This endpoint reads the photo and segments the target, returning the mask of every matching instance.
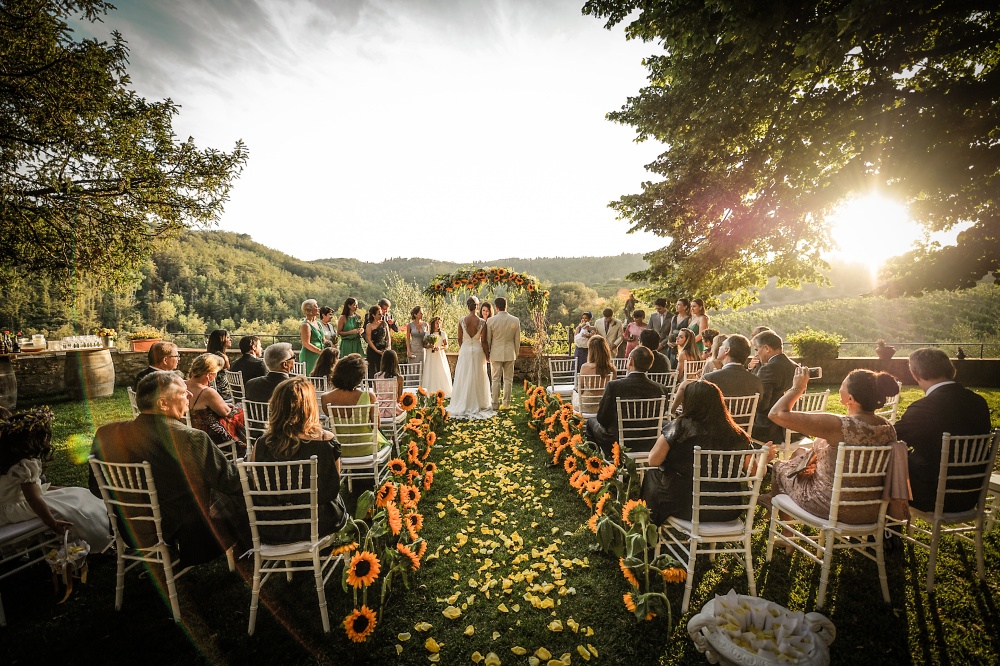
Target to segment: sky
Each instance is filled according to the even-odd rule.
[[[129,43],[132,87],[148,99],[170,98],[182,107],[173,124],[178,138],[194,137],[198,146],[229,150],[239,138],[247,142],[250,158],[221,216],[219,228],[249,234],[257,241],[305,260],[345,256],[375,262],[391,257],[421,257],[465,263],[502,257],[589,256],[652,251],[665,243],[649,232],[632,233],[607,205],[622,195],[638,192],[649,176],[644,168],[664,147],[654,142],[636,143],[634,129],[607,121],[605,114],[620,107],[646,83],[642,58],[657,51],[657,45],[626,41],[621,29],[605,30],[601,20],[581,15],[581,0],[116,0],[117,10],[81,33],[103,35],[117,28]]]

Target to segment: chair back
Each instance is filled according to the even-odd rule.
[[[380,408],[384,410],[391,406],[393,415],[395,412],[395,407],[398,401],[398,395],[397,391],[398,385],[397,378],[378,378],[366,381],[366,387],[376,395],[377,401]]]
[[[619,443],[623,447],[634,449],[637,444],[649,444],[644,447],[647,452],[652,446],[661,431],[667,406],[667,399],[664,395],[658,398],[638,399],[628,399],[616,398]]]
[[[118,520],[123,516],[129,523],[124,529],[135,538],[135,543],[143,548],[151,548],[164,543],[161,514],[158,495],[149,462],[133,463],[108,463],[91,456],[88,460],[106,507],[117,547],[125,549],[125,532]]]
[[[902,382],[897,382],[900,392],[888,399],[887,399],[885,404],[881,409],[875,410],[875,414],[885,418],[890,424],[894,424],[898,418],[899,404],[902,387]]]
[[[224,375],[229,384],[230,390],[233,396],[234,403],[238,404],[243,402],[245,394],[245,390],[242,372],[238,371],[233,371],[226,369],[224,371]]]
[[[277,462],[238,462],[237,467],[246,503],[254,549],[259,552],[262,542],[259,532],[261,527],[279,526],[308,524],[310,528],[310,543],[319,542],[318,525],[318,458],[312,455],[308,460],[301,460]]]
[[[247,439],[248,449],[252,449],[256,440],[263,435],[267,427],[269,416],[269,403],[262,402],[244,401],[244,413],[245,427]]]
[[[324,393],[330,391],[328,378],[322,376],[318,377],[310,376],[306,378],[313,386],[317,393]]]
[[[291,372],[289,372],[289,376],[298,375],[306,375],[306,362],[295,361],[293,364],[293,368]]]
[[[693,480],[692,533],[697,536],[700,523],[714,522],[710,513],[705,516],[701,513],[720,509],[743,512],[742,520],[745,530],[752,530],[754,510],[757,504],[762,479],[767,470],[767,449],[724,451],[707,450],[695,445],[694,450]]]
[[[627,373],[627,368],[628,358],[620,358],[616,357],[611,359],[614,366],[616,370],[616,378],[624,377]]]
[[[137,406],[136,397],[136,393],[131,387],[127,387],[127,392],[132,412],[133,419],[139,415],[139,410]]]
[[[884,523],[888,500],[882,498],[885,484],[885,475],[889,465],[892,445],[874,446],[858,446],[839,443],[835,464],[829,524],[834,526],[838,522],[840,510],[847,507],[862,509],[866,507],[877,507],[877,518],[874,522],[880,524]]]
[[[416,393],[420,386],[420,382],[423,362],[414,362],[412,363],[400,363],[398,367],[399,373],[404,378],[403,391],[408,392]]]
[[[600,402],[604,394],[608,378],[597,375],[581,375],[576,375],[576,391],[578,395],[580,413],[586,416],[594,415],[597,413]]]
[[[749,437],[751,436],[756,414],[756,410],[760,395],[756,393],[750,396],[724,397],[724,402],[726,406],[737,425],[745,431]]]
[[[830,392],[829,388],[824,392],[804,393],[793,405],[791,411],[810,413],[820,413],[825,412]]]
[[[368,446],[372,449],[366,455],[376,455],[379,449],[378,434],[379,418],[377,405],[369,404],[345,406],[328,405],[327,407],[331,430],[342,447],[350,445],[363,445],[366,451]]]
[[[665,387],[669,392],[673,392],[676,382],[677,377],[675,372],[657,373],[648,372],[646,374],[648,379]]]
[[[685,361],[684,374],[684,380],[696,380],[702,376],[704,367],[707,362],[706,360],[691,361]]]
[[[564,359],[553,359],[548,359],[549,377],[550,379],[548,388],[550,392],[554,392],[567,393],[566,388],[567,386],[570,392],[575,384],[575,378],[578,370],[576,358]]]
[[[986,499],[1000,439],[1000,428],[990,433],[972,436],[953,436],[948,433],[943,433],[941,456],[935,501],[934,516],[939,517],[945,513],[946,503],[951,506],[956,500],[946,501],[950,498],[976,497],[976,503],[970,511],[982,514],[986,506]],[[964,505],[970,502],[957,502]]]

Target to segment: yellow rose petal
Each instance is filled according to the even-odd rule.
[[[453,604],[457,601],[459,597],[459,593],[455,593],[446,599],[447,603],[449,604]]]
[[[594,657],[598,657],[599,656],[598,651],[593,645],[588,643],[587,646],[588,650],[591,652]]]
[[[594,635],[594,631],[591,627],[587,627],[585,634],[588,638],[589,637]]]
[[[490,652],[485,656],[484,666],[501,666],[501,661],[498,655],[494,652]]]
[[[563,632],[563,625],[561,620],[556,619],[558,620],[554,620],[547,625],[548,629],[553,632]]]
[[[571,661],[571,653],[567,652],[561,656],[560,661],[564,666],[570,666],[572,662]]]
[[[571,617],[566,621],[566,625],[575,633],[579,631],[579,623],[577,622]]]
[[[397,643],[395,646],[397,654],[397,655],[401,655],[402,651],[403,651],[403,647],[402,645]]]
[[[537,658],[543,661],[546,661],[552,658],[552,654],[544,647],[539,647],[534,653]]]
[[[475,629],[473,625],[468,625],[464,631],[464,635],[469,636],[473,636],[475,632]]]
[[[432,628],[432,624],[425,622],[419,622],[413,626],[418,631],[425,632]]]
[[[500,632],[496,631],[495,630],[492,634],[492,640],[497,640],[500,636],[501,635]]]
[[[580,655],[585,661],[589,661],[591,658],[591,654],[583,645],[578,645],[576,649]]]
[[[428,637],[425,642],[425,647],[428,651],[432,653],[436,653],[440,651],[440,644],[432,637]]]
[[[505,604],[501,603],[498,607],[499,612],[507,613],[510,611],[509,610]]]
[[[399,633],[397,636],[398,640],[402,642],[406,642],[407,641],[411,638],[411,634],[407,632],[403,632],[405,633]]]
[[[563,662],[560,660],[555,659],[551,659],[547,662],[546,666],[563,666]]]
[[[529,666],[540,666],[541,662],[538,658],[532,655],[528,657],[528,660]]]
[[[516,647],[511,648],[511,650],[515,655],[522,656],[526,654],[527,654],[527,650],[525,648],[518,646],[514,646]]]
[[[452,620],[456,619],[461,616],[462,612],[460,609],[453,606],[449,606],[441,612],[447,618]]]
[[[471,661],[477,664],[481,662],[484,658],[479,651],[475,651],[471,656]]]
[[[439,663],[441,658],[440,654],[439,653],[436,653],[429,655],[428,660],[432,663]]]

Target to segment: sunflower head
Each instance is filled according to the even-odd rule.
[[[636,609],[636,605],[632,590],[623,595],[623,600],[626,607],[630,612],[634,613]]]
[[[388,524],[393,535],[398,535],[402,528],[402,519],[400,511],[395,502],[388,502],[385,507]]]
[[[432,462],[428,462],[424,464],[423,471],[426,473],[433,473],[437,471],[436,464]]]
[[[650,514],[645,501],[641,500],[629,500],[622,509],[622,519],[630,526],[637,522],[648,522]]]
[[[417,400],[415,395],[408,392],[404,392],[400,397],[398,402],[401,408],[405,411],[410,411],[416,406]]]
[[[593,494],[599,493],[603,486],[603,483],[599,480],[595,480],[587,482],[586,487],[587,492]]]
[[[594,512],[588,521],[588,526],[591,531],[596,534],[598,530],[597,526],[597,522],[599,518],[599,514],[595,513]]]
[[[604,465],[600,470],[599,474],[599,478],[603,481],[609,480],[614,477],[615,473],[617,472],[617,468],[613,465]]]
[[[426,440],[427,446],[432,446],[435,444],[437,437],[436,433],[433,431],[427,433]]]
[[[681,583],[686,581],[687,577],[687,573],[683,568],[673,567],[662,571],[662,574],[665,581],[669,583]]]
[[[407,467],[406,463],[402,460],[398,458],[394,458],[388,462],[388,468],[391,475],[399,477],[405,475]]]
[[[400,504],[404,507],[410,509],[415,509],[420,500],[421,496],[419,491],[416,486],[409,484],[403,484],[400,488]]]
[[[571,437],[569,433],[564,431],[555,436],[555,440],[556,444],[560,446],[565,446],[569,444]]]
[[[349,638],[356,643],[365,642],[367,638],[373,631],[376,625],[376,613],[364,604],[360,609],[356,609],[349,615],[345,618],[344,623],[345,630]]]
[[[587,471],[593,474],[599,473],[603,465],[603,461],[601,459],[594,456],[589,456],[586,461],[586,465]]]
[[[619,558],[619,564],[620,568],[625,578],[631,585],[637,589],[639,588],[639,583],[631,569],[627,567],[623,558]]]
[[[621,448],[618,442],[614,442],[612,448],[612,453],[614,465],[617,467],[621,467]]]
[[[596,515],[603,515],[605,505],[609,499],[610,496],[607,492],[598,499],[596,504],[595,511]]]
[[[377,579],[380,572],[380,564],[378,558],[374,553],[367,551],[361,551],[354,554],[349,565],[347,579],[348,584],[356,588],[366,587],[370,585]]]
[[[577,465],[575,457],[567,457],[564,462],[563,466],[567,474],[573,474],[577,472]]]
[[[393,501],[395,498],[397,493],[396,484],[391,481],[386,481],[378,490],[376,493],[376,506],[381,508],[386,506],[387,503]]]

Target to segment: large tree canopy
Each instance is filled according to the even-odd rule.
[[[215,221],[248,155],[241,141],[228,153],[211,149],[199,150],[191,139],[178,141],[171,126],[178,107],[169,99],[151,103],[130,90],[126,70],[128,51],[122,36],[115,32],[111,44],[92,39],[74,40],[68,21],[96,21],[114,7],[102,0],[3,0],[0,4],[0,238],[0,284],[8,284],[20,272],[63,276],[75,273],[110,285],[129,277],[150,254],[153,239],[174,234],[183,227]]]
[[[589,0],[583,13],[606,19],[608,28],[627,20],[626,37],[661,43],[665,52],[648,58],[649,84],[609,118],[636,127],[638,140],[657,138],[667,149],[647,168],[663,180],[642,183],[642,193],[623,196],[611,206],[637,230],[648,230],[670,239],[666,246],[647,255],[651,268],[630,278],[647,279],[676,295],[730,293],[733,305],[747,304],[770,276],[783,285],[822,280],[820,255],[831,243],[823,218],[848,196],[875,190],[907,205],[913,218],[935,231],[971,223],[954,248],[943,251],[930,244],[889,264],[886,288],[898,293],[970,285],[986,273],[1000,268],[1000,222],[997,211],[1000,176],[1000,14],[994,1],[846,0],[811,2],[659,2],[652,0]]]

